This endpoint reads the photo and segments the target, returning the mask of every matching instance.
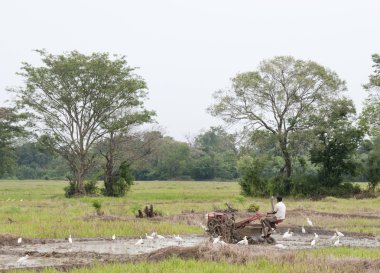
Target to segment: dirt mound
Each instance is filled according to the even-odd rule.
[[[129,219],[123,217],[111,215],[104,215],[106,214],[101,215],[93,214],[88,214],[90,215],[85,215],[85,216],[80,218],[80,220],[89,221],[97,220],[106,221],[125,221]]]
[[[190,259],[212,261],[226,261],[230,263],[245,263],[259,256],[263,255],[268,251],[265,249],[256,249],[253,252],[251,248],[233,245],[214,245],[206,243],[196,246],[190,247],[169,247],[158,250],[148,254],[144,255],[146,260],[153,261],[159,261],[164,260],[173,256],[178,257],[184,259]]]
[[[17,242],[19,237],[13,235],[7,234],[1,234],[0,237],[0,246],[14,246],[19,244]],[[22,242],[24,243],[28,243],[28,244],[32,243],[32,240],[27,238],[22,238]]]

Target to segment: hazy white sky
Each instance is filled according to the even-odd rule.
[[[280,55],[291,55],[297,58],[315,61],[337,72],[339,76],[347,82],[348,94],[354,101],[359,111],[366,95],[361,86],[372,72],[371,54],[380,52],[380,1],[376,0],[317,0],[311,1],[299,0],[285,1],[223,0],[161,1],[71,0],[2,0],[0,7],[0,106],[8,105],[5,101],[11,96],[4,89],[22,84],[22,79],[15,75],[23,61],[38,65],[39,56],[32,50],[44,48],[54,54],[75,50],[85,53],[98,52],[107,52],[126,55],[130,65],[140,67],[137,73],[144,77],[149,86],[149,100],[146,105],[157,112],[157,120],[167,134],[182,141],[188,135],[196,135],[203,129],[223,123],[206,112],[206,108],[213,102],[212,93],[217,90],[229,86],[230,78],[238,73],[256,69],[261,60]]]

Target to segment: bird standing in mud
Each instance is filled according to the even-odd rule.
[[[305,227],[304,229],[304,225],[303,224],[301,230],[304,235],[306,232]]]
[[[116,239],[116,235],[114,233],[111,238],[113,241]]]
[[[175,240],[180,243],[184,241],[183,238],[178,235],[173,235]]]
[[[313,239],[311,242],[311,246],[314,247],[316,244],[316,239]]]
[[[335,231],[334,235],[329,239],[332,240],[333,240],[337,238],[338,237]]]
[[[16,262],[17,265],[24,265],[29,256],[27,253],[26,255],[18,259]]]
[[[282,244],[276,244],[275,247],[281,249],[285,249],[288,247]]]
[[[148,235],[146,232],[145,237],[146,235],[146,239],[151,240],[155,239],[153,238],[155,237]]]
[[[73,241],[70,233],[68,240],[68,241],[71,245]]]
[[[339,235],[338,238],[334,243],[334,246],[339,246],[340,242],[339,241]]]
[[[248,243],[247,236],[244,236],[242,240],[236,243],[239,244],[244,245],[248,245]]]
[[[21,244],[22,242],[22,238],[20,236],[17,241],[17,244]]]
[[[344,234],[340,232],[336,229],[335,228],[336,235],[339,237],[344,237]]]
[[[313,224],[311,220],[307,217],[306,219],[308,224],[311,226],[313,226]]]
[[[292,237],[293,233],[292,231],[291,233],[289,228],[283,235],[283,238],[288,238]]]
[[[214,237],[213,244],[217,244],[220,240],[221,236],[219,236],[215,238]]]
[[[165,239],[165,237],[161,235],[157,234],[156,237],[159,239]]]
[[[135,245],[139,245],[143,244],[143,240],[140,236],[140,238],[135,244]]]

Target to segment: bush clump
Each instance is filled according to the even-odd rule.
[[[260,207],[258,204],[253,203],[251,204],[250,204],[247,210],[249,212],[254,213],[258,211],[259,211]]]

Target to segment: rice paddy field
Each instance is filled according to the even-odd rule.
[[[1,180],[0,185],[0,235],[7,238],[23,238],[24,242],[31,243],[53,240],[64,242],[69,235],[78,240],[89,238],[109,238],[114,234],[126,240],[135,240],[141,236],[155,232],[168,236],[175,234],[207,237],[199,224],[207,224],[203,216],[206,212],[224,209],[226,201],[239,211],[236,218],[245,218],[251,215],[246,209],[253,203],[259,205],[261,212],[270,211],[270,198],[249,198],[241,195],[239,185],[235,182],[192,182],[172,181],[136,182],[126,196],[121,198],[96,197],[65,198],[63,189],[68,183],[64,181],[27,181]],[[90,264],[60,266],[32,267],[21,269],[12,266],[4,267],[3,271],[18,272],[58,272],[62,271],[77,272],[380,272],[380,248],[344,245],[340,247],[325,246],[313,249],[277,250],[272,247],[249,245],[239,249],[234,245],[219,249],[203,243],[194,250],[194,255],[186,255],[177,249],[159,259],[152,259],[147,256],[131,259],[116,255],[107,258],[94,256]],[[299,233],[302,225],[307,226],[306,217],[310,218],[314,223],[312,232],[329,235],[336,229],[358,240],[370,240],[368,244],[380,241],[380,198],[364,199],[341,199],[328,197],[317,201],[305,199],[284,198],[287,209],[287,220],[279,226],[280,233],[289,228],[295,233]],[[137,210],[151,205],[160,215],[153,218],[136,218]],[[98,216],[93,205],[94,200],[100,203],[102,214]],[[16,252],[20,255],[25,255],[20,246]],[[30,253],[31,257],[38,255]],[[3,249],[2,254],[7,255]]]

